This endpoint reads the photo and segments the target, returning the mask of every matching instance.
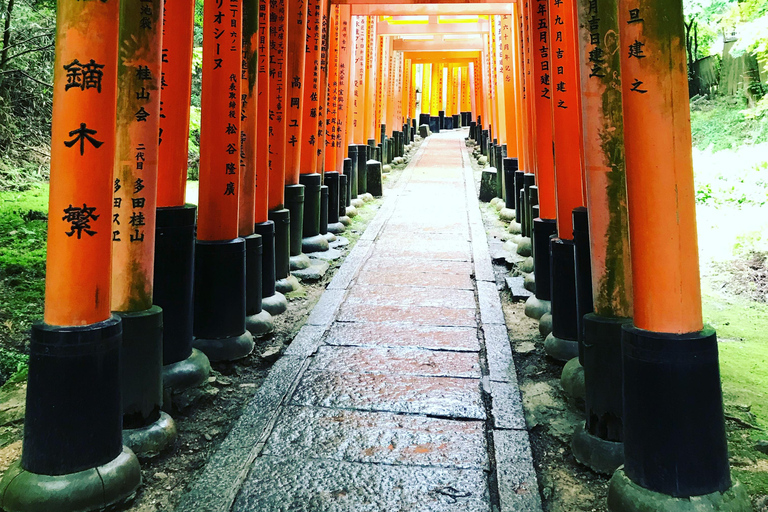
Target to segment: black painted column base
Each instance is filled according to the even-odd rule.
[[[302,241],[304,226],[304,213],[306,189],[304,185],[285,185],[285,206],[290,212],[289,243],[289,260],[290,270],[299,270],[307,268],[311,265],[308,257],[302,251]]]
[[[154,285],[154,303],[163,309],[163,385],[167,392],[181,391],[198,386],[208,379],[210,371],[210,364],[206,356],[192,347],[194,263],[196,213],[196,206],[189,204],[176,207],[162,207],[157,209]]]
[[[123,333],[120,356],[121,364],[121,392],[123,408],[123,444],[130,448],[139,458],[152,458],[173,445],[177,436],[176,426],[171,417],[161,411],[163,403],[162,360],[163,320],[163,310],[156,305],[146,310],[131,312],[114,312],[122,321]]]
[[[263,254],[263,240],[261,235],[255,233],[244,238],[246,246],[246,316],[245,321],[247,330],[254,336],[263,336],[270,333],[274,330],[274,324],[271,313],[262,309],[262,300],[263,286],[262,282]]]
[[[326,251],[329,249],[328,242],[324,236],[320,234],[321,200],[321,183],[322,179],[321,175],[317,173],[311,174],[304,174],[300,176],[301,183],[304,188],[303,223],[302,227],[301,252],[308,253]],[[308,267],[300,267],[305,261],[294,263],[294,255],[292,252],[292,270],[299,270]]]
[[[579,355],[576,310],[575,269],[575,252],[573,240],[553,238],[550,245],[551,257],[550,261],[551,275],[551,299],[552,331],[545,340],[545,352],[554,359],[566,362]]]
[[[120,371],[121,319],[114,315],[107,320],[91,325],[72,327],[51,326],[43,323],[32,325],[22,458],[5,472],[0,483],[0,508],[8,512],[38,512],[46,511],[69,512],[99,509],[123,503],[131,498],[141,483],[141,474],[138,459],[122,442],[122,421]]]
[[[261,223],[256,223],[254,227],[254,232],[262,236],[262,269],[261,273],[262,285],[262,299],[261,306],[263,310],[274,316],[283,313],[287,308],[287,301],[285,297],[282,293],[276,292],[276,269],[275,265],[276,261],[275,246],[276,241],[275,232],[275,223],[271,220]]]
[[[572,441],[572,450],[577,461],[599,473],[610,475],[624,462],[623,433],[622,360],[621,348],[622,326],[632,322],[628,318],[608,318],[591,313],[584,316],[582,322],[583,330],[581,342],[582,350],[579,360],[583,366],[585,397],[586,424],[577,430]]]
[[[297,279],[292,277],[289,272],[291,267],[290,244],[291,214],[288,209],[268,211],[269,219],[274,222],[275,230],[275,291],[282,293],[288,293],[294,291],[299,290],[301,287]]]
[[[627,324],[622,326],[624,440],[625,460],[623,470],[617,471],[611,481],[608,499],[610,511],[666,510],[739,511],[750,510],[751,503],[742,488],[731,480],[727,448],[716,335],[714,329],[706,327],[703,331],[681,334],[652,332]]]
[[[320,227],[319,232],[328,242],[332,242],[336,240],[336,236],[328,231],[329,217],[330,213],[329,208],[330,201],[329,192],[329,185],[322,185],[320,189]],[[338,218],[338,212],[335,208],[336,216]]]
[[[525,313],[528,317],[540,320],[545,315],[551,312],[551,297],[550,240],[552,236],[556,234],[556,221],[551,219],[534,218],[533,223],[532,253],[534,260],[534,272],[536,277],[535,294],[526,301]],[[551,333],[551,328],[547,333]]]
[[[206,354],[211,361],[231,361],[247,356],[252,351],[254,344],[252,334],[245,329],[246,303],[245,280],[245,239],[237,238],[232,240],[220,241],[197,241],[196,246],[195,277],[194,330],[193,346]]]

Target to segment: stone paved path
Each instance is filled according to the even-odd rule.
[[[290,348],[272,369],[269,377],[179,510],[290,511],[536,511],[541,507],[509,344],[463,139],[465,130],[433,135],[427,139],[326,291]]]

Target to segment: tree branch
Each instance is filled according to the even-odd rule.
[[[47,33],[37,35],[20,42],[12,44],[11,44],[3,49],[6,50],[23,45],[31,41],[39,38],[48,36],[52,36],[54,32],[52,31]]]
[[[46,50],[54,47],[54,42],[49,43],[49,44],[20,52],[12,56],[7,58],[6,63],[16,58],[29,53]]]
[[[17,69],[8,70],[0,71],[0,76],[8,74],[16,73],[20,73],[28,78],[33,81],[41,85],[51,88],[53,87],[53,85],[42,81],[32,76],[23,70]]]

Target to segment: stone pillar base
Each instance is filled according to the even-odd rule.
[[[611,475],[624,463],[624,445],[620,442],[614,442],[602,439],[589,433],[583,425],[579,425],[576,430],[572,439],[571,446],[573,454],[577,461],[581,464],[600,474]]]
[[[551,302],[549,301],[539,299],[535,296],[531,296],[526,300],[525,307],[525,314],[527,317],[539,320],[544,315],[551,312]]]
[[[552,317],[551,313],[545,313],[539,320],[539,331],[541,336],[545,338],[552,332]]]
[[[263,309],[263,303],[262,305],[262,311],[254,315],[246,316],[246,328],[254,337],[263,336],[274,331],[274,324],[271,313]]]
[[[199,350],[193,348],[190,356],[183,360],[163,366],[163,384],[165,391],[177,392],[199,386],[208,379],[210,372],[210,362],[207,356]]]
[[[210,339],[202,338],[194,338],[193,343],[194,347],[200,350],[206,354],[210,361],[232,361],[243,358],[250,354],[253,349],[254,345],[253,337],[248,330],[238,336],[234,336],[223,338]]]
[[[122,433],[122,437],[124,445],[131,449],[140,459],[149,459],[155,457],[165,450],[173,446],[177,437],[177,431],[174,420],[167,413],[160,411],[159,419],[150,424],[142,427],[130,429],[124,429]]]
[[[566,362],[574,358],[578,357],[578,341],[561,338],[556,337],[551,331],[545,340],[545,352],[554,359],[561,361]]]
[[[284,294],[300,290],[301,286],[298,280],[295,276],[290,275],[283,279],[276,281],[276,291]],[[263,303],[261,308],[264,308]],[[309,264],[308,266],[303,268],[308,268]]]
[[[275,316],[281,314],[286,311],[287,307],[287,299],[283,294],[279,292],[275,292],[274,294],[268,297],[262,297],[262,310],[269,312],[270,315]]]

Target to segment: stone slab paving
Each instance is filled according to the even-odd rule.
[[[380,210],[346,260],[290,346],[276,364],[234,428],[177,510],[204,511],[447,511],[540,511],[541,506],[510,346],[463,138],[465,131],[441,133],[427,139],[392,189],[387,190]]]

